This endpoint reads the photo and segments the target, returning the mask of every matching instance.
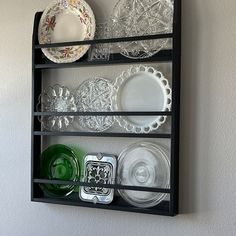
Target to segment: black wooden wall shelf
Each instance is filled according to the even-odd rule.
[[[161,215],[173,216],[178,214],[179,162],[179,127],[180,105],[180,80],[181,26],[181,0],[174,0],[174,10],[173,33],[169,34],[131,37],[122,38],[100,39],[88,41],[71,42],[42,45],[39,44],[37,35],[39,22],[42,12],[36,13],[34,23],[32,49],[32,131],[31,184],[31,201],[40,202],[69,205],[116,210]],[[111,64],[140,63],[143,62],[168,62],[172,63],[172,112],[111,112],[107,113],[103,112],[84,112],[68,113],[36,112],[36,107],[39,96],[42,90],[42,70],[54,68],[65,68],[91,66],[106,66]],[[42,140],[43,136],[94,136],[99,137],[114,137],[114,142],[116,137],[139,138],[163,138],[171,140],[171,164],[170,189],[162,189],[142,187],[114,185],[91,184],[79,182],[39,179],[39,169]],[[139,134],[131,133],[103,133],[81,132],[49,132],[41,131],[41,126],[38,120],[37,116],[46,116],[49,115],[66,115],[81,116],[88,115],[92,116],[101,115],[120,115],[131,116],[129,115],[143,116],[166,115],[171,117],[171,131],[169,134],[163,133]],[[150,58],[140,59],[128,59],[119,54],[113,54],[109,61],[88,61],[86,57],[76,62],[67,64],[57,64],[46,60],[41,51],[41,48],[76,45],[104,43],[110,43],[143,40],[158,39],[160,38],[172,38],[173,44],[172,50],[163,50]],[[84,202],[79,199],[78,194],[73,194],[64,198],[53,198],[45,197],[39,186],[40,183],[61,184],[70,184],[84,186],[88,186],[107,187],[115,189],[126,189],[142,191],[168,193],[170,197],[168,201],[164,201],[154,207],[146,209],[138,208],[130,205],[121,198],[117,197],[110,205],[103,205]]]

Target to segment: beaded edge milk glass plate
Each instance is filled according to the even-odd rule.
[[[117,180],[118,184],[125,185],[139,186],[144,187],[169,188],[170,174],[169,152],[162,147],[157,144],[152,143],[148,142],[140,142],[131,145],[122,151],[118,158],[118,163]],[[150,192],[139,191],[125,190],[117,190],[123,199],[132,205],[142,208],[147,208],[152,207],[158,204],[168,195],[164,193]]]
[[[47,7],[44,11],[39,24],[38,35],[39,43],[44,44],[75,41],[86,40],[91,40],[94,38],[96,25],[95,24],[95,18],[92,10],[86,2],[82,0],[53,0]],[[43,48],[42,51],[47,58],[52,61],[56,63],[68,63],[73,62],[79,59],[86,53],[90,46],[91,45],[82,45],[78,46],[73,46],[53,48]]]
[[[114,9],[111,18],[112,31],[115,38],[131,36],[136,36],[149,35],[171,33],[172,29],[173,19],[173,3],[169,0],[119,0]],[[124,56],[132,59],[147,58],[152,56],[161,50],[167,43],[169,39],[157,39],[153,40],[148,40],[128,42],[119,43],[117,44],[120,49],[120,53]]]
[[[152,67],[140,65],[138,66],[134,66],[123,72],[116,80],[114,84],[113,109],[119,111],[170,111],[172,102],[172,92],[167,79],[163,75],[161,72],[156,70]],[[152,131],[156,130],[163,124],[164,124],[167,118],[166,116],[121,116],[117,116],[116,119],[120,126],[126,129],[127,131],[135,133],[148,133]]]

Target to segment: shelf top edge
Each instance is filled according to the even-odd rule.
[[[167,38],[173,38],[173,33],[165,33],[167,34],[162,34],[146,35],[136,36],[126,37],[114,38],[100,39],[86,40],[80,41],[64,42],[58,43],[40,44],[35,44],[34,47],[35,49],[48,48],[62,47],[71,46],[85,45],[100,44],[110,43],[127,42],[137,41],[148,40],[153,40]]]

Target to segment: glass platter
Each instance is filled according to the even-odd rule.
[[[40,95],[38,100],[37,109],[38,112],[42,111],[43,112],[76,112],[77,110],[74,97],[67,87],[61,86],[57,84],[55,85],[51,87],[51,86]],[[47,130],[56,131],[61,131],[66,130],[69,125],[73,122],[74,118],[74,116],[44,116],[40,118],[39,119],[39,120],[44,128]]]
[[[172,32],[173,16],[173,3],[169,0],[119,0],[114,9],[111,17],[111,21],[113,36],[114,37],[138,36],[170,33]],[[167,43],[169,39],[160,39],[156,40],[149,40],[119,43],[117,44],[119,48],[122,55],[129,58],[134,59],[151,57],[163,48]]]
[[[112,102],[113,86],[109,80],[102,78],[94,78],[86,80],[82,83],[74,93],[76,102],[77,110],[83,112],[108,112],[112,111]],[[85,128],[89,129],[96,132],[101,132],[111,128],[115,120],[114,117],[108,116],[82,116],[77,118],[77,122],[75,122],[74,126],[80,125]]]
[[[165,188],[169,188],[170,174],[169,153],[162,147],[157,144],[146,142],[140,142],[132,145],[128,147],[122,151],[118,158],[118,167],[117,178],[118,184],[125,185],[129,185],[145,187]],[[146,192],[142,191],[122,190],[118,190],[118,191],[122,198],[132,205],[143,208],[147,208],[152,207],[158,204],[166,197],[166,193]]]
[[[114,110],[121,111],[170,111],[172,102],[171,89],[167,80],[160,71],[155,70],[153,67],[149,67],[141,65],[139,66],[134,66],[123,72],[116,80],[114,86],[114,90],[113,102]],[[116,119],[121,127],[125,128],[127,131],[137,133],[148,133],[159,128],[166,120],[167,116],[131,116],[127,117],[123,116],[117,116]]]
[[[55,0],[50,3],[43,13],[39,25],[38,34],[39,44],[56,43],[73,41],[88,40],[93,40],[95,33],[95,18],[92,10],[88,4],[84,1],[78,0]],[[77,46],[54,48],[46,48],[42,49],[43,52],[48,59],[56,63],[66,63],[73,62],[79,59],[86,53],[90,46],[88,45],[81,45]]]

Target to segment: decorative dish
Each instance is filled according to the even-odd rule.
[[[169,33],[172,31],[173,15],[173,3],[169,0],[119,0],[114,9],[112,15],[113,37],[117,37],[136,36],[149,35]],[[118,43],[122,55],[126,57],[134,59],[151,57],[159,51],[165,46],[169,39],[158,39],[156,40],[148,40]]]
[[[169,153],[163,148],[157,144],[146,142],[140,142],[132,145],[128,147],[122,151],[118,158],[118,165],[117,180],[119,184],[124,185],[140,186],[142,187],[169,188],[170,174]],[[135,206],[143,208],[147,208],[152,207],[160,203],[167,195],[163,193],[149,192],[140,191],[124,190],[118,190],[121,197],[129,203]]]
[[[89,61],[97,61],[102,60],[109,61],[111,50],[111,45],[109,44],[94,44],[96,45],[92,45],[89,51]],[[109,26],[108,22],[103,23],[97,24],[96,29],[95,39],[105,39],[111,37],[110,27]]]
[[[57,144],[51,146],[44,150],[41,156],[40,174],[41,178],[57,180],[74,181],[79,181],[79,177],[82,170],[79,163],[80,163],[81,159],[85,153],[80,149],[73,147],[69,147],[61,144]],[[44,192],[50,195],[61,197],[69,195],[75,189],[75,185],[67,185],[45,184],[40,185]]]
[[[83,82],[78,88],[75,92],[75,98],[77,110],[83,112],[108,112],[112,111],[112,101],[113,87],[111,83],[107,79],[101,78],[92,78],[94,79],[89,79]],[[114,121],[114,117],[110,116],[82,116],[77,118],[78,124],[93,131],[100,132],[104,131],[108,129],[113,125]]]
[[[127,70],[122,73],[116,80],[114,86],[114,91],[113,102],[114,110],[121,111],[170,111],[171,109],[172,98],[171,94],[172,94],[168,81],[161,72],[156,70],[152,67],[140,65],[141,66],[134,66]],[[143,117],[137,116],[131,116],[127,117],[121,116],[116,117],[116,118],[120,126],[125,128],[127,131],[137,133],[148,133],[159,128],[166,120],[166,116],[147,116]]]
[[[39,97],[39,101],[37,106],[37,110],[39,111],[46,112],[76,112],[77,110],[74,97],[71,93],[67,87],[61,86],[57,84],[51,87],[50,87],[42,93]],[[74,120],[74,116],[44,116],[38,119],[41,121],[43,127],[47,130],[58,131],[62,131],[66,129],[73,121]]]
[[[94,38],[95,30],[95,18],[92,10],[88,4],[83,0],[55,0],[50,3],[43,13],[39,25],[38,36],[40,44],[45,44],[63,42],[77,41],[84,40],[91,40]],[[73,46],[54,48],[46,48],[42,49],[43,52],[48,59],[56,63],[66,63],[73,62],[79,59],[86,53],[90,46],[91,45],[82,45],[78,46]]]
[[[104,154],[98,153],[100,154],[89,154],[85,157],[84,162],[84,181],[89,183],[100,184],[115,184],[115,179],[116,173],[117,161],[116,157],[112,155]],[[110,189],[101,187],[83,187],[83,185],[80,189],[80,196],[81,200],[95,203],[108,204],[112,202],[114,194],[114,189]]]

